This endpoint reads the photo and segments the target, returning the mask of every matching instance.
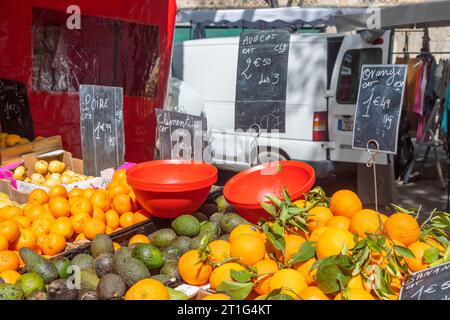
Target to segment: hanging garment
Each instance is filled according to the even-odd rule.
[[[421,105],[422,97],[421,93],[423,73],[423,62],[420,62],[419,66],[418,67],[418,71],[416,75],[416,79],[415,84],[416,84],[415,91],[415,96],[413,108],[413,112],[417,114],[421,115]]]
[[[450,99],[447,99],[444,106],[443,111],[441,125],[441,134],[445,136],[449,135],[448,134],[448,120],[450,109]],[[450,97],[450,85],[448,85],[447,90],[447,97]]]
[[[416,84],[416,80],[419,69],[416,65],[421,60],[416,58],[407,59],[398,57],[396,60],[396,64],[407,64],[407,82],[405,90],[404,104],[405,116],[408,120],[404,120],[409,124],[409,130],[415,131],[417,127],[417,120],[418,122],[417,114],[413,112],[414,104],[415,100]]]

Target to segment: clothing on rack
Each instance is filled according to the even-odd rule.
[[[443,110],[442,120],[441,125],[441,131],[442,135],[447,136],[448,134],[448,120],[450,109],[450,99],[446,99],[445,104]],[[450,97],[450,85],[448,85],[447,88],[447,97]]]

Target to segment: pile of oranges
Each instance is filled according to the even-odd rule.
[[[410,273],[429,267],[423,260],[424,251],[431,246],[420,240],[420,229],[416,219],[409,214],[398,212],[389,217],[369,209],[364,209],[359,198],[354,192],[347,190],[340,190],[331,197],[328,206],[315,206],[308,211],[306,220],[308,232],[301,230],[294,231],[287,228],[284,231],[284,251],[277,249],[261,227],[250,225],[240,225],[231,232],[228,241],[218,240],[209,243],[206,250],[207,258],[203,251],[191,250],[181,256],[178,263],[179,274],[186,283],[197,286],[209,283],[212,290],[220,289],[219,293],[208,296],[208,299],[228,299],[223,284],[233,283],[244,291],[246,283],[233,278],[232,273],[246,272],[248,285],[251,289],[245,299],[265,299],[269,294],[280,290],[294,299],[313,300],[340,300],[344,299],[355,300],[374,300],[379,298],[373,290],[370,273],[365,270],[355,273],[346,285],[344,298],[344,290],[328,294],[319,288],[317,276],[317,263],[331,257],[341,255],[343,251],[350,255],[357,242],[377,233],[387,238],[385,248],[396,246],[408,248],[416,257],[405,259]],[[305,261],[289,263],[290,259],[297,255],[304,243],[313,243],[315,252]],[[369,259],[371,264],[385,268],[386,256],[393,252],[371,252]],[[389,299],[397,299],[405,273],[393,277],[390,284],[395,293],[389,295]],[[300,208],[308,208],[311,204],[303,199],[293,203]]]
[[[48,193],[41,189],[35,189],[30,192],[28,203],[20,206],[6,206],[0,209],[0,277],[8,277],[12,270],[17,271],[22,265],[18,252],[23,246],[34,250],[43,256],[53,256],[64,251],[69,242],[92,240],[99,233],[111,233],[148,219],[149,215],[145,211],[140,210],[130,186],[126,182],[125,170],[117,170],[114,174],[113,179],[106,189],[96,189],[90,188],[84,189],[74,188],[69,192],[61,185],[57,185],[50,188]],[[6,271],[6,276],[2,273]]]

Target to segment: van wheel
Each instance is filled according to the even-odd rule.
[[[282,150],[281,150],[274,148],[270,149],[270,147],[267,151],[261,152],[258,155],[257,161],[259,165],[267,162],[289,160],[289,158],[286,153]]]

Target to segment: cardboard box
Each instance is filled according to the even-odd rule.
[[[61,136],[58,135],[42,139],[38,141],[32,142],[26,144],[0,149],[0,161],[1,165],[5,165],[20,161],[21,157],[26,154],[35,153],[39,154],[61,149],[63,148]]]

